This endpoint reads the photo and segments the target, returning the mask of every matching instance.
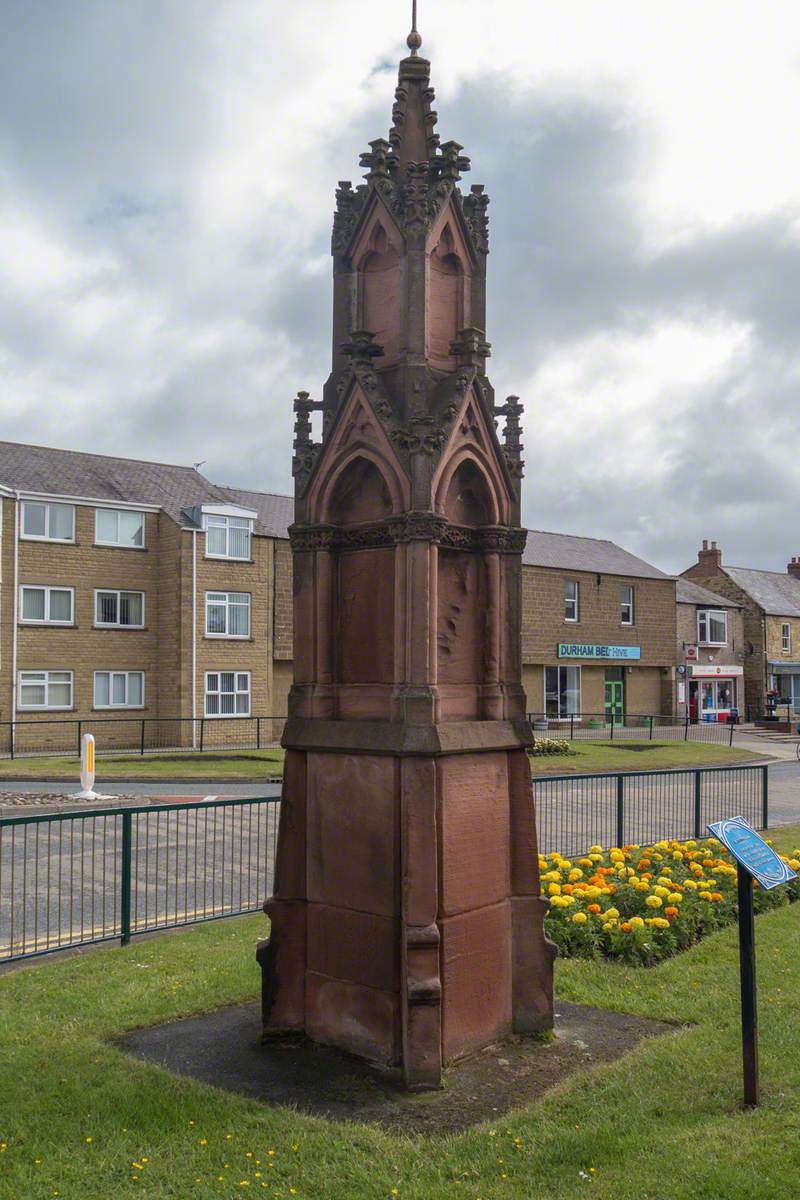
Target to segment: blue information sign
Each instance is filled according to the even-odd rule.
[[[733,855],[736,859],[759,883],[766,891],[796,879],[797,875],[764,840],[742,816],[738,816],[707,825],[709,830]]]
[[[634,645],[624,645],[620,646],[596,644],[558,643],[557,650],[558,658],[572,658],[602,660],[641,660],[641,647]]]

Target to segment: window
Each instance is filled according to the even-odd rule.
[[[32,501],[24,501],[22,507],[22,537],[34,539],[70,542],[74,541],[75,533],[75,506],[69,504]]]
[[[563,718],[580,712],[580,667],[573,665],[545,667],[545,715],[549,718]]]
[[[99,671],[94,673],[94,704],[96,708],[119,707],[142,707],[144,703],[144,673],[140,671],[123,672],[113,671]]]
[[[727,641],[727,613],[723,610],[709,610],[698,610],[698,640],[701,645],[725,645]]]
[[[626,625],[634,625],[634,589],[632,585],[621,585],[620,592],[620,616],[621,624]]]
[[[565,620],[570,621],[577,622],[579,618],[579,585],[577,581],[565,581]]]
[[[98,509],[96,510],[95,529],[95,540],[98,544],[119,546],[125,548],[144,548],[145,513],[122,510]]]
[[[782,624],[781,629],[782,653],[791,653],[791,626],[788,622]]]
[[[97,626],[120,627],[144,627],[144,593],[131,591],[99,590],[95,592],[95,622]]]
[[[21,622],[29,623],[72,625],[73,620],[73,605],[74,589],[43,586],[25,586],[20,589]]]
[[[245,638],[250,636],[250,593],[207,592],[206,597],[206,635],[216,637]]]
[[[205,518],[206,534],[206,557],[213,557],[246,560],[250,559],[250,544],[252,521],[248,518],[221,516],[207,514]]]
[[[250,712],[250,672],[221,671],[206,673],[205,680],[205,715],[215,717],[248,716]]]
[[[19,673],[19,709],[68,709],[72,707],[72,697],[73,677],[71,671],[23,671]]]

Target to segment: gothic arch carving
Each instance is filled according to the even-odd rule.
[[[317,494],[313,499],[313,521],[324,523],[346,524],[378,520],[401,511],[405,505],[404,488],[392,464],[372,447],[364,445],[351,446],[331,461],[328,470],[320,481]]]
[[[458,331],[465,323],[465,267],[451,226],[448,221],[442,228],[440,236],[430,253],[428,263],[429,271],[428,352],[432,365],[441,369],[454,370],[455,360],[450,351],[451,343],[456,339]]]
[[[504,524],[508,518],[507,498],[499,492],[490,461],[477,447],[466,446],[458,450],[444,463],[435,486],[434,501],[435,511],[455,524],[475,525],[478,521],[461,519],[450,513],[459,510],[465,515],[477,516],[481,508],[487,515],[481,524]],[[463,493],[458,489],[464,484]]]

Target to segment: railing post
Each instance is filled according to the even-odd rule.
[[[688,741],[689,719],[688,713],[685,718],[685,724],[684,741]]]
[[[204,749],[204,733],[205,721],[203,717],[200,720],[200,745],[199,747],[201,753]]]
[[[610,740],[614,741],[614,712],[612,707],[610,715],[611,719],[610,723],[611,729]]]
[[[570,741],[574,740],[574,713],[570,713]]]
[[[731,748],[733,743],[734,729],[734,722],[729,721],[729,728],[730,732],[729,741],[729,745]]]
[[[622,847],[624,840],[624,775],[617,775],[616,792],[616,847]]]
[[[13,760],[15,756],[15,723],[11,721],[10,726],[10,758]]]
[[[81,755],[81,742],[82,724],[81,720],[77,720],[77,756],[80,761]]]
[[[652,741],[653,739],[653,725],[654,719],[652,715],[649,718],[649,740]]]
[[[697,769],[694,773],[694,837],[699,839],[702,835],[701,822],[701,771]]]
[[[257,716],[256,720],[257,724],[257,742],[256,749],[260,751],[261,745],[261,718]]]
[[[142,757],[144,756],[145,746],[145,719],[143,718],[141,719],[140,742],[140,753]]]
[[[122,834],[121,851],[122,855],[121,872],[120,916],[121,936],[121,945],[129,945],[131,934],[132,853],[132,814],[129,810],[122,813]]]
[[[766,830],[769,826],[768,821],[769,817],[768,806],[769,779],[768,770],[768,766],[764,765],[761,769],[762,773],[762,828]]]

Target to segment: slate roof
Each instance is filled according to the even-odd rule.
[[[795,617],[800,617],[800,581],[786,573],[775,572],[744,568],[723,566],[724,572],[768,614]]]
[[[736,602],[715,593],[686,578],[678,577],[676,590],[678,603],[683,603],[700,606],[706,606],[718,608],[741,608]]]
[[[590,572],[628,577],[668,580],[674,578],[608,540],[529,530],[523,557],[523,564],[566,570]]]

